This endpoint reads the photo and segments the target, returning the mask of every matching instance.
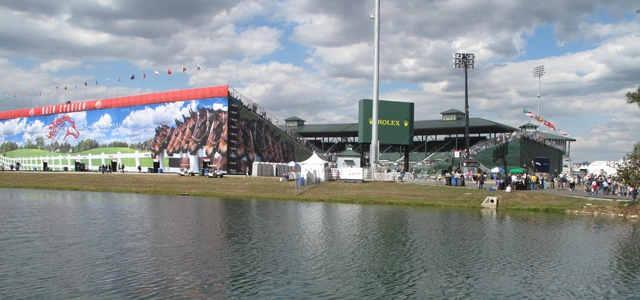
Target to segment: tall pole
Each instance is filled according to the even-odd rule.
[[[538,66],[533,69],[533,75],[534,77],[538,77],[539,81],[539,89],[537,97],[538,99],[538,116],[540,116],[540,103],[541,91],[540,89],[541,77],[544,73],[544,65],[540,66]]]
[[[377,172],[377,166],[379,153],[378,132],[378,112],[379,90],[379,57],[380,53],[379,49],[380,43],[380,0],[375,0],[375,13],[373,17],[375,25],[374,26],[374,48],[375,46],[374,55],[374,79],[372,112],[372,131],[370,151],[370,164],[372,172],[372,179],[375,180],[375,176]]]
[[[473,69],[475,56],[471,53],[454,53],[454,68],[464,68],[465,72],[465,156],[468,156],[470,144],[469,139],[469,115],[468,94],[468,90],[467,69],[469,68]]]
[[[464,157],[468,157],[469,153],[470,142],[469,139],[469,114],[468,93],[468,87],[467,66],[466,68],[467,63],[467,59],[465,57],[464,62],[465,60],[465,66],[464,70],[465,74],[465,153]]]

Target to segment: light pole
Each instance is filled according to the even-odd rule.
[[[539,91],[537,96],[538,98],[538,118],[540,115],[540,99],[541,95],[540,88],[540,79],[543,74],[544,76],[544,65],[540,66],[538,66],[533,69],[533,78],[538,77],[539,81]]]
[[[374,42],[375,46],[374,55],[374,79],[372,111],[372,130],[370,152],[370,156],[369,156],[372,175],[372,180],[375,180],[375,176],[377,171],[378,155],[379,148],[378,141],[378,115],[379,81],[379,61],[380,17],[380,0],[375,0],[375,14],[371,16],[374,20]]]
[[[465,148],[465,158],[469,152],[470,141],[469,143],[469,109],[468,98],[467,69],[469,68],[474,69],[474,62],[475,56],[471,53],[455,53],[454,58],[454,68],[463,68],[465,72]]]

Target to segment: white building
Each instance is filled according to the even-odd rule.
[[[594,161],[588,165],[584,165],[580,166],[580,172],[587,175],[591,174],[600,175],[607,175],[617,176],[617,166],[623,162],[623,160],[618,161]]]

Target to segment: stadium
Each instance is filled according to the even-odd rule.
[[[361,100],[357,123],[331,124],[306,124],[306,120],[293,116],[281,121],[257,103],[245,97],[229,86],[224,85],[41,106],[0,112],[1,136],[0,163],[3,168],[42,171],[114,171],[166,173],[188,172],[201,175],[205,170],[214,170],[228,174],[252,174],[253,163],[282,163],[304,161],[316,153],[338,169],[336,156],[350,148],[361,156],[360,166],[367,166],[370,140],[370,99]],[[381,101],[380,119],[382,123],[380,134],[380,156],[378,162],[384,169],[426,170],[430,172],[455,168],[461,164],[461,157],[468,156],[477,159],[479,170],[486,172],[495,166],[503,169],[520,168],[533,172],[539,171],[535,165],[536,158],[548,158],[547,172],[562,172],[570,160],[570,143],[576,139],[538,131],[536,125],[528,123],[516,128],[481,118],[469,118],[469,154],[464,156],[464,113],[452,108],[440,113],[440,118],[428,120],[415,120],[413,103],[394,101]]]

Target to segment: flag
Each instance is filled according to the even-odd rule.
[[[43,95],[42,94],[41,89],[39,92],[39,96]]]
[[[95,84],[98,85],[98,80],[97,81],[96,79]]]
[[[22,92],[22,96],[24,97],[24,94],[26,93]]]
[[[146,77],[146,73],[142,73],[142,78],[145,79]]]
[[[200,65],[199,65],[197,65],[197,69],[198,71],[203,69],[202,68]]]
[[[548,125],[548,126],[550,129],[555,131],[556,130],[554,125],[553,124],[549,122]]]
[[[85,87],[88,86],[87,82],[84,83]]]
[[[109,79],[107,77],[106,82],[109,83]]]
[[[16,93],[14,91],[13,96],[16,97]]]
[[[77,82],[74,87],[75,88],[77,88]]]
[[[116,79],[119,81],[121,81],[121,78],[119,77]]]
[[[167,75],[171,75],[172,73],[173,72],[169,69],[167,73],[169,74]]]
[[[134,80],[135,79],[135,75],[131,74],[133,75],[130,75],[130,80]]]
[[[186,72],[187,68],[185,67],[183,67],[182,70],[184,72]]]
[[[66,86],[65,84],[64,89],[67,90],[68,88],[67,84]]]
[[[57,92],[58,90],[58,85],[56,88]]]
[[[159,72],[158,74],[158,71],[155,71],[154,74],[156,76],[158,76]]]

